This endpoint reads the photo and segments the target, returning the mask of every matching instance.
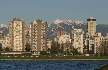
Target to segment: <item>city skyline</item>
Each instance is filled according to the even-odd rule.
[[[108,30],[108,22],[107,17],[108,19],[108,10],[107,8],[108,4],[108,0],[0,0],[0,62],[1,60],[0,69],[17,69],[21,70],[25,69],[30,70],[30,69],[35,70],[33,69],[51,70],[49,69],[54,70],[56,69],[61,70],[65,69],[66,70],[71,69],[75,70],[86,69],[108,69]]]
[[[21,0],[17,1],[12,0],[10,1],[2,0],[0,3],[0,10],[1,8],[0,13],[1,11],[0,16],[1,14],[0,19],[0,24],[7,24],[5,25],[9,24],[9,21],[14,18],[18,18],[22,19],[27,22],[26,23],[27,25],[32,21],[37,19],[41,19],[46,22],[51,23],[57,19],[68,20],[74,20],[72,21],[80,20],[86,22],[86,18],[91,17],[89,16],[94,16],[97,20],[98,25],[99,23],[103,23],[108,24],[107,20],[108,16],[107,11],[108,13],[107,7],[107,3],[108,1],[107,0],[101,1],[103,0],[87,1],[72,0],[64,1],[66,0],[58,1],[57,0],[51,1],[33,0],[32,1],[26,0],[26,2]]]

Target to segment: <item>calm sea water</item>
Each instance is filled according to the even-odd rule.
[[[108,62],[104,62],[92,61],[0,61],[0,70],[93,70],[102,66],[108,64]]]

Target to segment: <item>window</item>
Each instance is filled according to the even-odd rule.
[[[90,22],[90,26],[93,26],[93,22]]]

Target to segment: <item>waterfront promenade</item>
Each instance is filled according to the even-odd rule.
[[[74,61],[108,61],[108,57],[106,56],[99,57],[93,56],[55,56],[51,57],[50,55],[50,57],[46,56],[16,56],[18,57],[14,56],[2,56],[1,55],[0,60],[45,60],[43,61],[49,60],[53,60],[51,61],[56,60],[56,61],[61,60]]]
[[[84,55],[64,55],[66,56],[62,55],[33,55],[30,53],[25,53],[21,54],[1,54],[0,56],[0,60],[63,60],[76,61],[108,61],[108,56],[102,56],[98,57],[95,55],[86,56]]]

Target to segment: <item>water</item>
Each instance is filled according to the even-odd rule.
[[[104,62],[92,61],[0,61],[0,70],[93,70],[102,66],[108,64],[108,62]]]

